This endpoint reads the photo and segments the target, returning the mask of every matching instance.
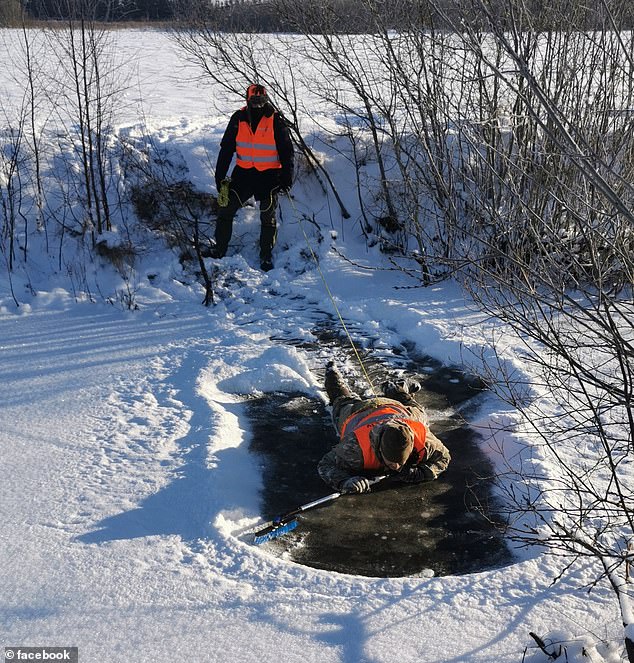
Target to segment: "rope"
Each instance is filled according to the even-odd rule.
[[[364,375],[375,397],[379,395],[366,369],[363,361],[348,329],[342,315],[324,275],[319,262],[304,227],[302,215],[299,214],[293,198],[289,196],[296,218],[298,218],[300,227],[312,258],[315,263],[316,267],[341,325],[344,330],[353,351]]]

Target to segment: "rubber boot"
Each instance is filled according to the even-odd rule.
[[[273,218],[273,224],[262,224],[260,238],[260,259],[261,269],[264,271],[268,271],[273,268],[272,255],[272,251],[276,241],[277,229],[275,223],[275,219]]]
[[[344,382],[341,375],[332,362],[327,365],[325,376],[325,389],[330,401],[332,405],[336,399],[342,397],[351,397],[353,394]]]
[[[417,404],[412,395],[421,390],[421,385],[417,381],[401,379],[396,381],[388,380],[381,385],[381,389],[385,397],[398,401],[403,404],[409,406]]]
[[[217,219],[215,233],[215,246],[212,252],[212,258],[220,258],[224,257],[227,251],[229,242],[232,235],[233,215],[230,216],[220,213]]]

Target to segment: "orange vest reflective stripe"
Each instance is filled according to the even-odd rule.
[[[426,435],[426,427],[421,422],[407,418],[408,411],[402,406],[397,403],[382,405],[368,413],[367,410],[359,413],[352,413],[344,423],[340,435],[341,439],[349,433],[353,432],[362,450],[364,464],[363,470],[378,470],[384,467],[372,448],[370,437],[370,431],[376,425],[386,423],[392,419],[406,424],[414,431],[414,444],[413,448],[418,454],[419,459],[423,459]]]
[[[258,124],[255,134],[252,130],[249,121],[240,120],[236,140],[236,151],[237,157],[236,164],[243,168],[255,168],[259,171],[282,168],[275,141],[274,130],[274,115],[269,117],[263,116]]]

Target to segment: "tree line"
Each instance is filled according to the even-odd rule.
[[[162,21],[171,20],[174,16],[174,5],[172,0],[2,0],[5,4],[0,10],[0,25],[11,26],[19,25],[22,20],[56,21],[80,18],[109,22],[144,21]]]
[[[5,0],[0,8],[0,25],[17,25],[21,17],[37,20],[58,20],[84,16],[107,22],[144,21],[172,21],[177,24],[191,20],[192,16],[206,16],[207,23],[222,31],[249,32],[303,32],[293,16],[281,10],[275,0]],[[375,0],[371,3],[355,0],[297,0],[295,13],[309,15],[319,14],[322,20],[330,15],[330,21],[313,25],[314,32],[325,31],[332,33],[359,33],[372,32],[376,27],[376,21],[379,16],[382,25],[394,30],[407,29],[415,21],[422,28],[450,29],[455,25],[463,22],[473,27],[487,24],[474,0],[439,0],[436,4],[417,0]],[[612,21],[614,10],[610,3],[572,3],[567,0],[518,2],[503,0],[492,0],[486,3],[490,14],[500,25],[516,23],[519,14],[530,29],[541,30],[570,29],[569,13],[575,13],[575,27],[585,29],[598,29]],[[619,25],[623,30],[634,26],[634,7],[624,3],[619,12]]]

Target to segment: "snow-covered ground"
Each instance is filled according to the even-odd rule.
[[[330,573],[292,564],[248,543],[240,534],[259,521],[260,468],[248,451],[249,432],[240,395],[251,391],[302,391],[323,399],[319,376],[328,352],[309,355],[283,338],[311,339],[315,318],[334,313],[322,274],[346,320],[379,347],[409,343],[444,362],[457,364],[487,352],[494,332],[508,362],[517,362],[513,338],[495,322],[484,320],[453,283],[413,289],[402,273],[364,269],[386,258],[367,248],[355,217],[344,222],[320,189],[300,180],[295,188],[295,203],[284,199],[275,270],[265,274],[256,268],[258,221],[254,210],[244,210],[236,222],[234,250],[222,262],[215,307],[201,307],[202,287],[184,276],[177,255],[155,246],[142,257],[133,287],[138,311],[102,301],[82,301],[67,274],[54,271],[55,257],[31,252],[29,268],[15,272],[11,286],[21,306],[15,307],[5,268],[0,275],[0,609],[3,646],[77,645],[82,663],[173,661],[273,661],[329,663],[499,663],[547,661],[528,633],[566,642],[568,661],[620,662],[622,637],[618,607],[606,584],[586,590],[596,573],[582,565],[553,585],[563,562],[535,551],[517,551],[517,562],[505,568],[457,577],[382,579]],[[183,78],[178,52],[161,32],[121,32],[116,39],[129,61],[138,63],[137,81],[119,118],[121,131],[134,135],[141,123],[158,142],[181,154],[197,187],[213,193],[213,163],[229,110],[242,102],[237,98],[221,112],[212,91]],[[501,467],[499,436],[489,447],[486,434],[516,415],[492,396],[483,403],[476,421],[494,464]],[[314,212],[325,240],[317,245],[314,227],[304,228],[312,249],[319,253],[321,272],[309,260],[300,214]],[[351,210],[355,209],[354,175],[335,166],[334,176]],[[123,286],[114,273],[95,268],[94,283],[107,297]],[[8,52],[1,51],[0,89],[7,99],[18,90],[7,75]]]

